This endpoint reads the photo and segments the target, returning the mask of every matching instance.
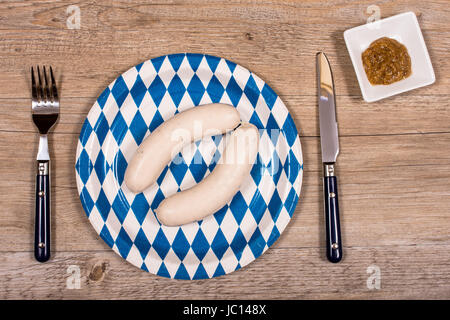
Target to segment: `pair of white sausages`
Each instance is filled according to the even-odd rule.
[[[222,208],[236,193],[244,180],[248,175],[256,158],[258,151],[259,133],[254,125],[247,123],[240,123],[239,113],[234,107],[222,104],[211,104],[193,108],[178,114],[162,124],[150,135],[146,138],[138,149],[130,162],[126,171],[124,181],[128,188],[137,194],[154,184],[164,168],[181,150],[186,145],[207,136],[223,134],[236,128],[228,138],[226,148],[214,170],[198,184],[187,190],[175,193],[162,201],[156,210],[158,220],[163,224],[169,226],[177,226],[200,220]]]

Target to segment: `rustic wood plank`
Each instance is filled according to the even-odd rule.
[[[16,89],[2,92],[0,97],[17,97],[16,92],[24,93],[29,91],[29,66],[37,64],[52,64],[59,76],[63,94],[70,97],[89,96],[96,96],[119,75],[138,63],[167,53],[190,52],[205,53],[223,57],[240,64],[255,73],[263,79],[281,95],[315,95],[315,88],[311,84],[315,84],[315,52],[322,50],[327,52],[333,67],[335,77],[341,84],[337,86],[337,94],[361,97],[360,91],[352,65],[343,41],[342,31],[335,34],[336,43],[330,43],[329,39],[315,39],[303,35],[301,26],[294,29],[292,38],[286,39],[286,30],[275,30],[281,34],[271,34],[262,36],[261,42],[258,46],[252,43],[259,40],[247,40],[242,33],[229,33],[226,44],[216,43],[219,35],[215,35],[213,30],[205,30],[208,35],[199,37],[192,33],[187,33],[188,39],[183,39],[183,45],[178,41],[169,41],[177,36],[178,29],[172,31],[162,28],[151,33],[138,32],[117,31],[114,39],[107,39],[106,35],[83,34],[80,38],[70,37],[64,31],[48,31],[43,34],[31,30],[25,39],[20,31],[3,31],[0,44],[0,70],[5,76],[0,82],[1,87]],[[449,94],[449,85],[448,78],[444,76],[450,69],[450,63],[439,54],[448,47],[450,40],[449,32],[429,31],[428,35],[438,47],[430,47],[430,53],[433,63],[440,66],[436,71],[437,81],[431,86],[420,88],[413,92],[418,95]],[[154,45],[154,37],[167,38],[160,44]],[[32,43],[31,38],[42,37],[42,42]],[[247,27],[233,24],[229,27],[244,29]],[[318,28],[310,34],[320,33],[322,29]],[[204,29],[213,27],[205,23]],[[286,48],[288,44],[293,48]]]
[[[450,154],[440,152],[450,144],[450,134],[420,134],[395,136],[357,136],[341,137],[341,153],[338,171],[340,186],[344,241],[347,245],[354,246],[443,243],[448,244],[450,240],[448,233],[450,225],[447,214],[450,208]],[[0,186],[0,200],[5,211],[0,220],[3,231],[0,235],[0,241],[12,244],[6,250],[21,251],[31,250],[33,227],[34,153],[36,148],[33,133],[21,133],[0,132],[0,162],[9,164],[0,168],[4,184]],[[53,177],[54,217],[53,221],[55,249],[64,251],[81,249],[104,250],[106,245],[99,245],[99,240],[86,218],[81,207],[76,188],[74,168],[76,141],[74,134],[60,134],[51,136],[54,164]],[[305,173],[301,199],[292,222],[277,244],[281,247],[320,247],[322,243],[321,172],[319,138],[305,136],[302,140]],[[16,161],[9,161],[12,153]],[[24,146],[25,139],[31,142]],[[24,147],[17,150],[19,144]]]
[[[444,95],[422,96],[412,96],[401,95],[380,101],[375,104],[362,101],[358,98],[346,96],[337,96],[337,114],[339,125],[339,132],[341,136],[372,135],[427,134],[432,133],[449,132],[450,111],[448,97]],[[281,98],[291,113],[301,137],[319,137],[317,98],[313,96],[282,95]],[[97,97],[85,98],[71,98],[61,97],[61,115],[58,123],[52,131],[56,134],[69,134],[78,135],[87,114],[94,103]],[[0,124],[0,131],[19,132],[36,132],[31,120],[30,109],[30,97],[20,99],[0,99],[0,118],[4,119]]]
[[[218,19],[233,21],[246,19],[270,25],[274,23],[297,24],[315,24],[338,25],[349,22],[349,18],[366,20],[369,15],[366,11],[367,7],[373,4],[370,0],[346,1],[334,1],[325,3],[315,0],[230,0],[225,3],[219,0],[167,1],[137,0],[133,1],[123,0],[89,1],[74,3],[69,0],[43,1],[37,3],[14,0],[10,0],[1,2],[0,7],[5,16],[0,23],[0,29],[66,29],[67,7],[74,4],[80,8],[82,13],[84,28],[96,30],[114,27],[118,29],[135,30],[152,23],[163,20],[194,21],[199,19],[217,22]],[[376,3],[380,8],[382,17],[387,17],[405,11],[413,11],[427,23],[436,28],[447,28],[447,15],[450,11],[445,0],[430,0],[425,4],[419,0],[405,0],[401,1]],[[304,16],[308,19],[298,19]]]
[[[445,0],[406,0],[375,3],[370,0],[347,1],[232,0],[225,2],[218,0],[167,1],[91,1],[76,3],[67,0],[30,2],[7,0],[0,3],[0,152],[2,183],[0,187],[0,242],[7,245],[0,248],[0,299],[87,299],[154,299],[257,298],[264,299],[357,298],[361,299],[426,298],[450,299],[450,238],[449,234],[450,188],[449,121],[450,73],[450,8]],[[101,91],[122,72],[146,59],[174,52],[195,52],[212,54],[235,61],[259,75],[282,97],[300,130],[305,168],[301,199],[291,222],[279,241],[259,259],[243,269],[229,275],[215,279],[191,282],[165,279],[148,274],[125,262],[100,239],[85,217],[76,188],[74,166],[77,138],[86,114]],[[343,31],[366,22],[368,5],[379,5],[382,17],[413,10],[418,17],[435,70],[436,84],[371,104],[363,102],[343,38]],[[62,100],[62,116],[50,139],[53,167],[53,259],[44,265],[35,262],[32,255],[35,157],[37,138],[29,114],[29,66],[39,64],[51,64],[55,67]],[[332,64],[337,86],[337,99],[341,149],[338,167],[345,258],[341,264],[331,265],[324,260],[320,149],[318,134],[315,68],[315,51],[326,51]],[[83,281],[80,290],[66,289],[67,269],[68,265],[79,265]],[[80,5],[82,24],[80,30],[67,30],[67,5]],[[381,290],[369,290],[366,284],[370,264],[382,268]]]
[[[340,264],[332,265],[322,258],[325,254],[319,249],[314,248],[292,249],[273,249],[242,269],[222,277],[205,280],[187,281],[162,278],[145,272],[125,262],[111,251],[93,253],[89,251],[59,253],[51,262],[43,264],[33,261],[32,254],[27,252],[13,253],[0,253],[0,259],[5,262],[0,265],[0,298],[5,299],[195,299],[340,299],[348,298],[361,299],[450,299],[450,274],[446,270],[449,262],[439,258],[444,253],[450,251],[450,245],[374,247],[369,248],[351,247],[347,248],[345,258]],[[372,273],[366,270],[372,265],[380,268],[381,284],[380,290],[368,289],[367,280]],[[70,275],[67,270],[69,266],[78,266],[80,270],[80,289],[67,289],[67,282]]]
[[[326,6],[316,3],[259,4],[240,2],[235,5],[180,4],[168,5],[153,5],[137,4],[133,7],[117,4],[97,5],[90,3],[84,12],[88,13],[80,30],[68,30],[65,24],[65,9],[69,2],[63,2],[58,6],[47,4],[39,6],[8,5],[17,16],[14,21],[22,20],[50,27],[43,30],[35,27],[23,32],[17,22],[3,31],[0,37],[0,71],[4,76],[0,78],[0,87],[11,89],[0,92],[0,97],[17,97],[17,92],[24,93],[29,91],[28,72],[30,65],[41,63],[51,63],[56,69],[61,78],[63,95],[71,97],[96,96],[117,76],[131,67],[147,59],[169,53],[182,52],[199,52],[221,56],[241,64],[265,79],[281,95],[315,95],[315,61],[315,52],[322,50],[327,52],[334,67],[335,78],[339,80],[337,94],[361,97],[359,88],[343,38],[343,30],[366,22],[365,9],[373,2],[365,1],[354,4],[339,3]],[[428,45],[432,61],[435,66],[437,80],[434,85],[413,91],[416,95],[449,94],[449,78],[444,76],[450,72],[450,61],[445,56],[450,43],[450,32],[446,22],[450,10],[440,1],[429,3],[415,1],[411,4],[381,4],[382,13],[388,15],[416,8]],[[7,20],[15,19],[13,13]]]

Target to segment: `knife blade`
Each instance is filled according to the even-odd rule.
[[[328,58],[323,52],[318,52],[316,56],[316,63],[318,87],[318,96],[319,116],[320,134],[321,148],[323,167],[324,206],[326,237],[326,249],[327,259],[331,262],[336,263],[342,260],[342,244],[340,226],[338,196],[337,179],[335,172],[335,165],[339,150],[338,127],[336,117],[336,113],[335,90],[333,77]]]

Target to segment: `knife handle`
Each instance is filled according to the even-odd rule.
[[[36,178],[36,192],[35,196],[36,200],[35,217],[35,235],[34,252],[36,260],[40,262],[46,262],[50,257],[50,208],[51,210],[50,201],[50,177],[49,173],[50,163],[47,159],[46,161],[38,161],[38,170]]]
[[[339,209],[337,183],[337,178],[334,174],[334,164],[324,164],[324,207],[325,217],[326,239],[326,251],[327,259],[331,262],[336,263],[342,260],[342,247],[340,227]]]

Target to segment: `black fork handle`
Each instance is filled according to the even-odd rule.
[[[36,196],[35,219],[35,238],[34,251],[36,260],[40,262],[45,262],[49,260],[50,256],[50,214],[51,210],[50,201],[50,161],[46,160],[44,161],[38,161],[38,172],[36,178],[36,191],[35,198]]]

